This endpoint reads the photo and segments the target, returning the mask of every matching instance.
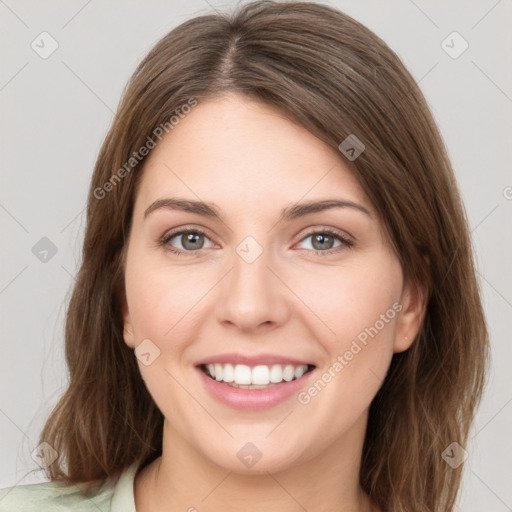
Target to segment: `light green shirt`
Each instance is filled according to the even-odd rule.
[[[136,512],[134,497],[134,479],[138,464],[134,464],[122,472],[117,482],[108,479],[98,487],[90,497],[86,497],[80,490],[79,485],[64,486],[60,481],[14,486],[0,489],[0,512]]]

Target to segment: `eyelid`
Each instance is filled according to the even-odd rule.
[[[343,231],[336,228],[316,226],[301,235],[299,240],[293,245],[296,245],[302,242],[311,236],[319,233],[322,234],[326,234],[336,239],[340,242],[340,245],[331,249],[321,251],[314,249],[303,249],[308,252],[312,252],[323,256],[327,256],[339,253],[344,250],[349,249],[354,246],[354,237]]]
[[[303,249],[308,252],[312,252],[315,254],[328,255],[340,252],[343,248],[347,249],[353,246],[355,237],[346,232],[336,228],[318,225],[308,228],[306,232],[301,234],[299,239],[294,244],[294,246],[311,236],[320,233],[327,234],[336,238],[341,242],[340,245],[332,249],[322,251],[313,249]],[[214,238],[208,234],[208,230],[204,228],[193,225],[185,225],[172,229],[164,234],[159,240],[159,244],[163,246],[167,246],[170,240],[176,236],[190,232],[197,233],[203,235],[215,244],[220,245]],[[185,255],[187,254],[192,256],[204,250],[204,248],[189,251],[185,251],[181,249],[167,247],[166,250],[179,255]]]
[[[306,232],[302,232],[298,241],[302,241],[306,237],[319,232],[323,233],[324,232],[331,233],[353,242],[357,240],[355,236],[344,230],[337,228],[325,225],[315,225],[307,229],[306,227]]]
[[[193,232],[201,234],[216,244],[219,245],[215,238],[210,235],[208,231],[204,228],[192,225],[185,225],[174,228],[167,232],[160,238],[160,242],[164,243],[169,240],[180,234],[183,234],[189,232]],[[186,251],[192,254],[195,252],[193,251]],[[197,251],[202,250],[201,248]]]
[[[297,241],[302,241],[305,237],[318,232],[332,232],[340,236],[354,240],[357,238],[347,231],[325,225],[316,225],[309,228],[305,228],[306,231],[301,234]],[[171,236],[174,235],[189,231],[196,231],[207,236],[218,244],[213,236],[209,235],[207,229],[194,225],[184,225],[172,229],[164,234],[160,239],[166,239]]]

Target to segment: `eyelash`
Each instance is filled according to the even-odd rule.
[[[199,249],[192,251],[184,251],[173,247],[169,245],[169,241],[178,235],[189,234],[199,234],[209,238],[206,232],[199,228],[195,228],[193,229],[187,229],[175,231],[164,235],[159,241],[159,245],[165,247],[165,249],[179,256],[194,255],[203,249]],[[342,242],[342,245],[336,248],[325,251],[312,250],[316,255],[325,256],[336,253],[344,247],[350,248],[355,244],[341,233],[328,229],[323,229],[309,232],[298,242],[301,242],[312,235],[319,234],[327,234],[337,239]]]

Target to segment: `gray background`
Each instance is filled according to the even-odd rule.
[[[85,219],[84,210],[89,181],[98,151],[112,119],[126,81],[144,55],[159,38],[186,19],[216,9],[225,10],[236,3],[199,0],[154,2],[79,0],[65,2],[0,0],[1,67],[0,76],[1,126],[0,225],[1,229],[0,300],[2,355],[0,362],[0,487],[45,481],[41,471],[24,478],[26,472],[38,466],[31,457],[45,418],[65,388],[67,380],[63,354],[63,329],[65,308],[79,260]],[[512,276],[509,270],[512,241],[512,176],[510,172],[512,131],[511,0],[452,1],[400,0],[392,1],[332,1],[326,2],[348,13],[378,34],[398,53],[423,90],[447,145],[467,208],[491,336],[493,364],[488,387],[467,448],[468,455],[459,509],[465,512],[512,510],[512,437],[512,390],[510,375],[512,352],[509,333],[512,327]],[[43,30],[49,32],[60,46],[48,59],[41,58],[30,46]],[[469,43],[469,48],[455,60],[446,53],[440,43],[455,30]],[[31,250],[42,237],[48,237],[58,250],[44,263]]]

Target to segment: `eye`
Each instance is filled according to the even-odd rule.
[[[301,241],[302,242],[310,237],[312,241],[311,244],[315,253],[323,256],[339,252],[345,249],[353,246],[353,242],[340,232],[337,232],[330,229],[325,229],[311,232],[304,237]],[[339,245],[334,246],[336,240],[339,241]]]
[[[184,229],[165,234],[159,242],[167,250],[179,256],[188,254],[192,255],[201,250],[213,246],[213,244],[205,247],[204,240],[210,240],[202,229],[195,228],[193,229]],[[324,229],[311,232],[301,239],[301,243],[311,237],[313,253],[324,256],[342,251],[353,246],[353,242],[343,234],[329,229]],[[337,240],[339,245],[334,245]],[[176,247],[177,244],[182,247]]]
[[[172,232],[167,234],[161,239],[160,244],[170,251],[178,255],[183,255],[187,253],[193,254],[197,251],[205,248],[204,243],[205,239],[209,240],[205,232],[195,227],[194,229],[188,229]],[[173,245],[177,243],[181,246],[177,248]],[[175,240],[174,244],[173,244],[173,240]]]

